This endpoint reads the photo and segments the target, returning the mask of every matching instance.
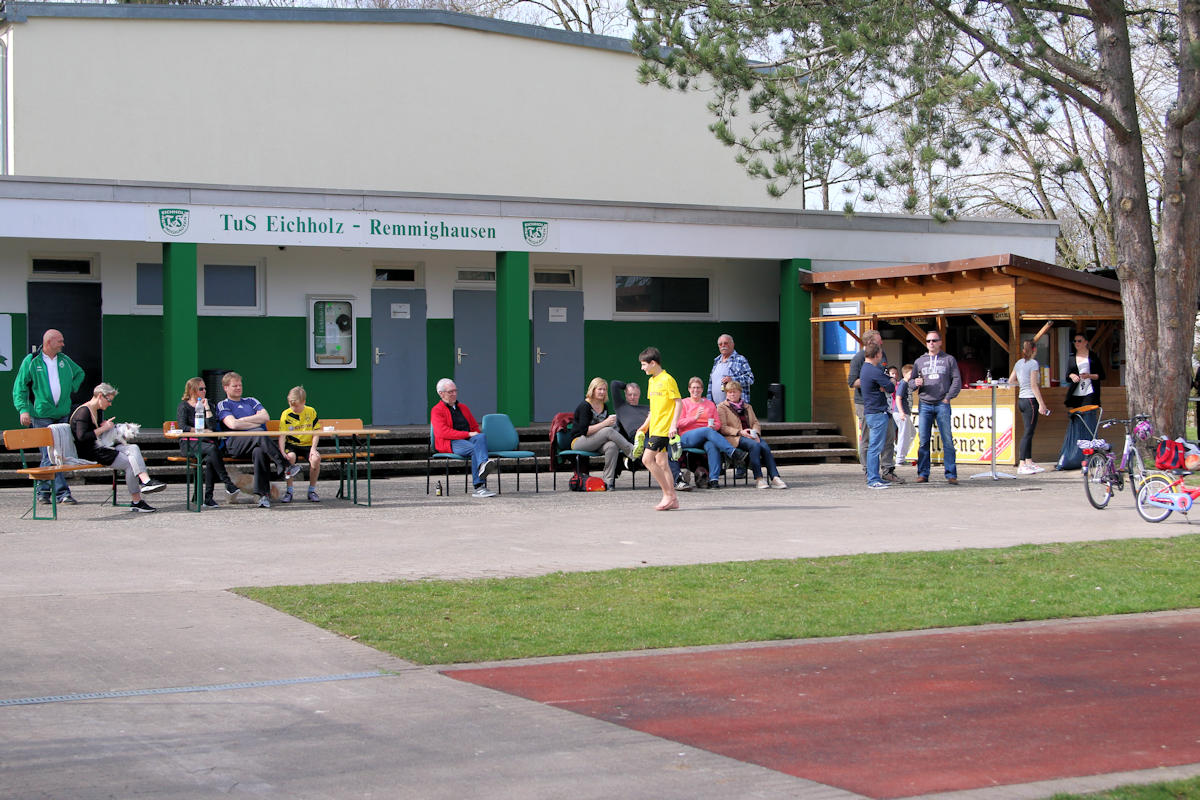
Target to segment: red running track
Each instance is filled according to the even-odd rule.
[[[1200,612],[1181,612],[793,643],[447,671],[450,676],[874,798],[892,798],[1200,762]]]

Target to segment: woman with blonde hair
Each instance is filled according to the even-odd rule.
[[[720,420],[719,432],[727,438],[730,443],[749,453],[750,468],[759,489],[786,489],[787,485],[780,477],[771,449],[761,438],[761,426],[749,402],[742,402],[742,389],[740,383],[735,380],[727,383],[725,389],[725,399],[717,408]],[[765,466],[766,476],[762,475]]]
[[[202,378],[194,377],[186,382],[185,389],[177,409],[176,427],[183,432],[193,432],[197,408],[201,409],[204,416],[203,430],[212,431],[219,430],[215,406],[207,401],[207,388]],[[225,467],[222,450],[217,439],[201,439],[199,443],[201,457],[204,463],[204,496],[203,505],[207,507],[218,507],[213,495],[216,480],[220,480],[224,484],[226,495],[232,497],[240,491],[232,481]],[[186,456],[190,443],[180,441],[180,447]]]
[[[124,472],[128,489],[132,500],[131,511],[149,513],[157,510],[143,500],[141,495],[161,491],[166,485],[149,477],[139,446],[135,444],[120,444],[113,448],[98,445],[97,437],[110,430],[116,425],[113,419],[104,420],[104,411],[110,407],[119,391],[109,383],[100,383],[94,389],[92,398],[78,407],[70,416],[70,425],[78,456]]]
[[[608,384],[604,379],[597,377],[590,382],[584,401],[575,410],[571,429],[572,449],[598,451],[604,455],[603,479],[608,490],[614,490],[620,455],[631,456],[633,444],[621,434],[617,427],[617,416],[607,409]]]

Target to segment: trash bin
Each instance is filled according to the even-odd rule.
[[[227,397],[222,386],[222,378],[229,370],[203,370],[201,376],[206,388],[207,397],[209,401],[213,406]]]
[[[785,414],[784,411],[784,385],[780,383],[773,383],[768,385],[767,394],[767,420],[770,422],[783,422]]]

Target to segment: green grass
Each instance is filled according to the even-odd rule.
[[[843,635],[1081,616],[1094,616],[1200,606],[1200,535],[1174,538],[1024,546],[1007,548],[726,563],[553,574],[532,578],[344,584],[238,589],[239,593],[383,651],[420,664],[486,661],[527,657]]]
[[[1097,800],[1200,800],[1200,778],[1172,782],[1136,786],[1128,786],[1093,794],[1083,795],[1057,794],[1050,800],[1082,800],[1086,798]]]

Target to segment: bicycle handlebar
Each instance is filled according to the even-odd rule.
[[[1136,422],[1149,420],[1149,415],[1139,414],[1129,419],[1112,419],[1103,421],[1099,427],[1106,428],[1112,425],[1122,424],[1128,426]]]

